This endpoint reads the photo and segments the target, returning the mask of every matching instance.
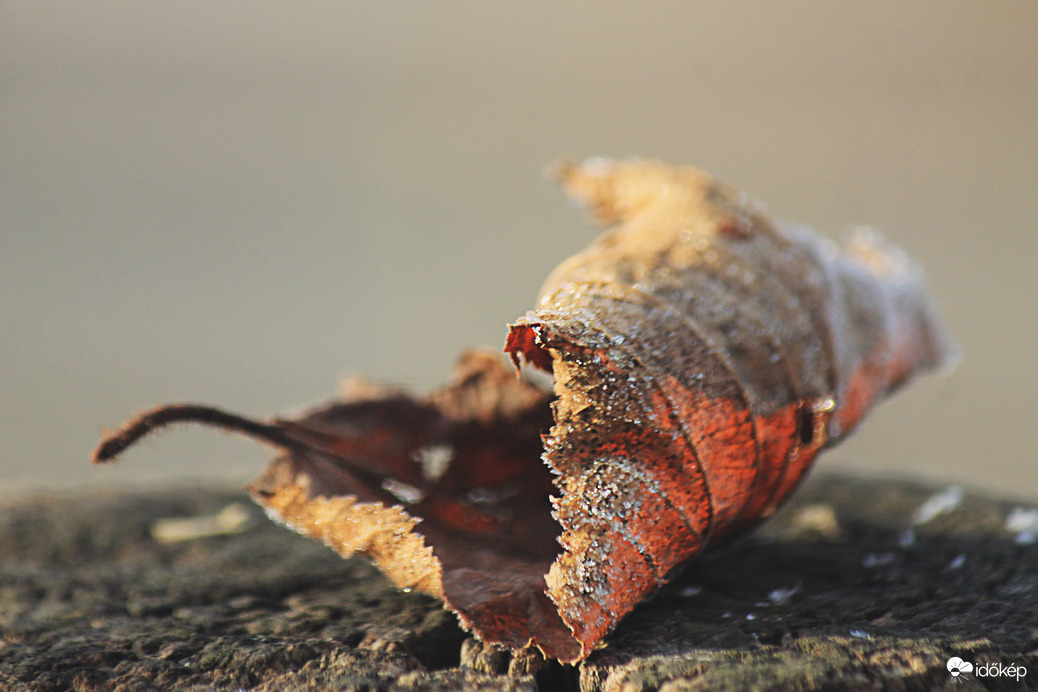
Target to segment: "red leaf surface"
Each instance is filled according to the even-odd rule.
[[[538,306],[512,326],[505,347],[518,368],[524,361],[554,375],[553,392],[519,378],[493,353],[467,352],[447,386],[423,399],[373,387],[297,418],[257,422],[203,406],[170,404],[142,414],[101,443],[94,460],[108,461],[149,431],[174,422],[195,421],[239,431],[272,444],[281,452],[248,490],[280,522],[326,543],[344,555],[362,554],[373,560],[396,585],[439,596],[479,637],[515,648],[537,646],[548,656],[569,662],[584,659],[631,609],[696,554],[769,516],[799,483],[819,450],[848,434],[873,404],[917,372],[944,362],[948,348],[917,270],[901,252],[866,232],[841,249],[807,229],[775,223],[752,200],[697,171],[649,161],[593,161],[559,166],[558,176],[569,193],[585,201],[609,231],[554,272],[543,287]]]

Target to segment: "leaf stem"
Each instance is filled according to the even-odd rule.
[[[105,435],[91,457],[95,464],[113,461],[117,456],[142,438],[158,429],[176,423],[193,422],[247,435],[278,447],[292,449],[300,447],[300,443],[276,425],[256,421],[209,406],[194,404],[167,404],[146,411],[127,421],[119,430]]]

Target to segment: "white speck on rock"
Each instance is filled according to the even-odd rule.
[[[950,512],[957,508],[963,500],[965,495],[962,487],[958,485],[952,485],[932,495],[918,507],[913,515],[912,522],[913,527],[924,524],[943,514]]]
[[[1017,507],[1006,516],[1005,525],[1006,530],[1014,533],[1014,543],[1018,545],[1032,545],[1038,542],[1038,509]]]
[[[895,553],[870,553],[863,558],[862,565],[867,568],[871,568],[888,565],[894,562],[896,558]]]

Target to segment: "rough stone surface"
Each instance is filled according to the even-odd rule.
[[[944,488],[906,482],[865,480],[833,475],[812,478],[785,509],[749,537],[700,558],[651,601],[638,608],[591,658],[578,667],[561,666],[532,654],[517,655],[469,638],[435,600],[394,590],[372,567],[358,560],[345,561],[321,545],[271,524],[255,508],[256,520],[247,532],[165,544],[151,539],[155,520],[213,514],[245,497],[244,492],[209,489],[32,497],[3,503],[0,516],[0,688],[43,690],[299,690],[322,689],[363,690],[827,690],[1038,689],[1038,543],[1026,529],[1006,529],[1006,519],[1014,509],[1036,506],[969,493],[956,505],[954,492],[944,495],[949,510],[913,526],[921,507]],[[1026,667],[1028,677],[950,677],[945,664],[952,655],[977,664]]]

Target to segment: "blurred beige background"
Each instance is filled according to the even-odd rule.
[[[425,390],[443,381],[461,347],[502,344],[507,322],[526,312],[549,269],[590,241],[595,233],[540,173],[559,155],[638,155],[697,165],[751,193],[781,218],[808,223],[835,236],[862,222],[879,227],[923,265],[965,358],[949,377],[923,379],[877,411],[859,435],[823,458],[824,467],[917,475],[1038,497],[1038,282],[1038,4],[1032,2],[787,3],[451,2],[349,2],[3,3],[0,22],[0,491],[186,481],[246,482],[269,456],[256,444],[201,430],[172,431],[128,453],[119,468],[93,470],[86,460],[101,430],[158,401],[196,400],[259,416],[290,411],[331,395],[341,374],[356,372]]]

